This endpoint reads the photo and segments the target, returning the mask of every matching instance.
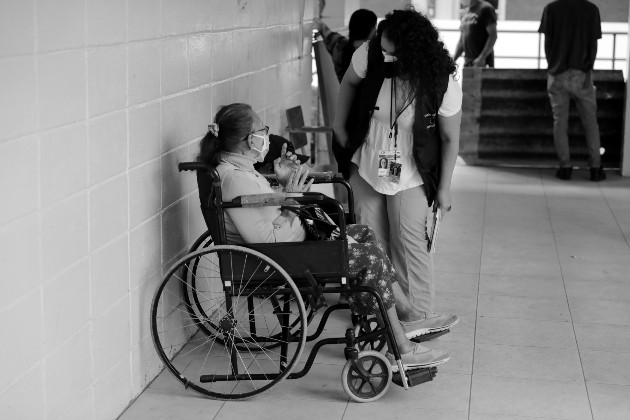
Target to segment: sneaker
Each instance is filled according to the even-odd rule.
[[[407,353],[401,354],[401,359],[404,369],[416,369],[433,367],[448,361],[450,357],[448,353],[443,351],[430,349],[419,344],[416,344],[413,350]],[[390,363],[392,372],[398,372],[399,367],[393,355],[389,351],[386,352],[386,356]]]
[[[563,180],[570,180],[572,175],[572,167],[561,167],[557,170],[556,174],[556,178]]]
[[[410,339],[419,336],[434,332],[437,332],[449,329],[453,326],[458,323],[459,320],[457,316],[453,314],[446,314],[434,313],[421,320],[408,322],[400,321],[406,336]]]
[[[606,179],[606,174],[603,169],[603,167],[599,166],[601,167],[591,167],[590,170],[591,177],[590,175],[590,180],[596,182],[601,181]]]

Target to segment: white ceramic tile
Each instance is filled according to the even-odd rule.
[[[258,110],[264,107],[266,102],[265,99],[265,95],[266,91],[265,86],[265,77],[264,72],[258,71],[250,75],[250,103],[254,110]]]
[[[212,87],[205,87],[190,93],[188,96],[188,104],[189,110],[188,115],[189,119],[188,126],[189,133],[188,134],[191,139],[202,138],[208,131],[208,125],[214,120],[214,108],[212,105]],[[198,149],[194,148],[195,152]]]
[[[62,50],[81,47],[85,44],[85,30],[86,26],[85,11],[85,0],[61,0],[53,2],[46,0],[36,0],[37,27],[38,47],[39,51],[51,51]]]
[[[0,56],[5,56],[32,53],[34,49],[35,29],[35,24],[34,3],[17,0],[8,0],[0,3]]]
[[[126,37],[127,17],[127,0],[111,0],[107,1],[95,0],[87,0],[87,41],[88,45],[100,45],[121,43],[125,41]]]
[[[213,54],[211,48],[213,35],[209,34],[202,34],[188,38],[189,66],[189,86],[194,87],[206,84],[212,83],[212,63],[217,58]]]
[[[159,36],[161,23],[160,4],[154,0],[134,0],[128,2],[128,40],[132,41],[157,38]]]
[[[179,163],[188,161],[187,147],[181,147],[162,156],[161,163],[162,191],[162,207],[166,207],[175,201],[184,197],[188,192],[185,174],[180,174],[177,167]]]
[[[87,255],[88,242],[87,193],[82,193],[55,204],[43,210],[42,215],[42,273],[44,281],[53,277],[69,266]]]
[[[275,419],[283,415],[283,413],[301,413],[298,418],[302,419],[310,418],[313,413],[321,412],[321,402],[311,400],[293,399],[278,399],[274,401],[268,400],[257,404],[258,408],[258,418],[262,420],[270,420]],[[247,407],[237,403],[227,401],[215,417],[216,420],[224,420],[238,418],[243,418],[250,413]],[[343,414],[346,407],[346,401],[340,398],[338,401],[328,401],[326,404],[326,412],[328,417],[332,419],[340,419]]]
[[[164,210],[162,214],[162,261],[165,263],[170,263],[187,248],[188,241],[187,200],[181,200]]]
[[[233,99],[235,102],[246,103],[250,103],[250,88],[249,83],[250,79],[248,75],[238,77],[233,80]]]
[[[161,113],[161,137],[162,153],[167,152],[185,144],[189,141],[188,128],[188,94],[177,96],[162,102]]]
[[[156,159],[134,169],[129,172],[130,219],[130,226],[134,227],[147,219],[156,215],[160,211],[161,201],[161,187],[160,160]]]
[[[279,66],[274,66],[276,67],[269,68],[265,70],[265,82],[266,90],[265,97],[267,105],[271,105],[276,103],[282,98],[283,94],[283,87],[280,81],[280,77]],[[284,109],[282,113],[284,115]]]
[[[161,155],[160,136],[161,131],[160,116],[160,103],[154,103],[142,108],[132,109],[129,112],[129,167],[131,168],[156,158]]]
[[[45,373],[45,391],[47,398],[47,413],[50,417],[55,418],[72,406],[77,399],[86,392],[91,385],[91,359],[89,329],[87,327],[74,336],[46,358]]]
[[[156,376],[162,371],[163,365],[155,350],[151,337],[147,336],[141,343],[134,346],[132,350],[132,396],[137,397]],[[161,400],[166,401],[170,406],[174,405],[171,399],[162,397]],[[120,419],[134,417],[125,417],[134,411],[128,410]],[[173,394],[164,394],[168,396]],[[164,373],[170,374],[168,371]],[[139,408],[141,412],[144,410]]]
[[[570,319],[569,309],[566,300],[539,297],[535,298],[493,295],[479,295],[478,312],[478,316],[487,317],[513,319],[545,320],[550,321],[565,321]]]
[[[60,276],[45,283],[43,290],[43,316],[44,340],[46,352],[52,351],[81,329],[87,326],[90,319],[90,293],[89,268],[87,260],[83,261],[64,272]]]
[[[252,44],[250,36],[250,30],[238,30],[233,32],[232,37],[233,57],[232,55],[233,65],[233,74],[236,76],[250,72],[251,66],[251,52]],[[266,52],[270,52],[268,48]]]
[[[233,81],[229,80],[224,82],[216,84],[212,86],[212,103],[213,113],[212,118],[214,118],[214,114],[218,111],[219,107],[232,103],[232,82]]]
[[[211,49],[213,58],[212,63],[212,73],[213,81],[215,82],[227,79],[232,75],[232,32],[221,32],[213,34],[212,41],[212,45]],[[222,57],[219,60],[218,57]]]
[[[220,0],[209,0],[212,4],[213,14],[212,28],[216,31],[228,29],[232,29],[233,25],[234,15],[236,11],[236,2],[227,2]]]
[[[37,209],[39,188],[37,152],[38,145],[35,137],[27,137],[0,144],[0,189],[3,193],[3,201],[9,205],[0,206],[0,226],[12,220],[25,215]]]
[[[150,336],[150,313],[152,301],[155,291],[155,286],[161,279],[156,273],[153,277],[141,283],[134,289],[130,293],[131,317],[131,340],[132,346],[136,346],[144,339]]]
[[[125,107],[127,102],[127,53],[126,46],[112,46],[88,52],[88,85],[89,115],[93,116],[121,109]]]
[[[374,403],[360,404],[349,403],[343,414],[342,420],[359,420],[369,418],[390,418],[394,415],[397,420],[411,420],[418,419],[420,409],[406,409],[404,405],[398,406],[393,410],[391,406],[385,402],[379,400]],[[421,409],[421,417],[433,420],[468,420],[467,412],[462,412],[450,411],[448,406],[441,409]],[[312,417],[317,419],[317,414]]]
[[[91,254],[90,269],[91,306],[92,317],[99,317],[103,311],[107,309],[129,291],[129,265],[128,236],[126,235]]]
[[[195,32],[208,31],[212,29],[212,19],[216,12],[213,6],[213,2],[205,0],[189,0],[189,9],[190,29]]]
[[[46,410],[43,391],[44,387],[43,369],[42,364],[38,364],[36,367],[23,376],[0,394],[0,407],[2,407],[2,415],[8,419],[21,419],[44,420],[46,415]]]
[[[127,112],[121,111],[90,120],[89,129],[89,181],[91,185],[102,182],[107,179],[124,172],[127,166]]]
[[[573,321],[577,323],[598,324],[623,325],[630,325],[630,306],[628,302],[620,301],[600,300],[570,299],[571,313]]]
[[[129,104],[131,105],[145,102],[156,99],[160,96],[160,44],[157,42],[145,42],[147,43],[131,44],[128,48],[128,67]]]
[[[108,372],[122,361],[126,360],[126,356],[130,350],[130,306],[129,296],[125,295],[123,298],[113,304],[99,316],[94,318],[92,330],[93,366],[92,375],[97,382]]]
[[[586,350],[579,350],[585,377],[588,382],[604,383],[608,384],[630,386],[630,353],[625,348],[623,352],[609,352]]]
[[[38,290],[24,297],[11,306],[0,311],[0,332],[3,337],[10,337],[11,341],[20,345],[4,346],[0,349],[0,356],[11,363],[0,364],[0,389],[6,388],[10,383],[18,378],[39,361],[43,353],[43,344],[41,327],[42,317],[40,300],[42,294]]]
[[[80,51],[49,55],[43,55],[38,58],[39,121],[41,130],[85,119],[86,115],[86,75],[85,52]]]
[[[0,253],[3,257],[3,277],[9,281],[0,282],[0,308],[38,287],[40,283],[39,267],[40,263],[39,240],[38,234],[39,230],[39,224],[37,215],[33,215],[0,229]]]
[[[87,153],[88,147],[86,125],[78,124],[46,132],[40,135],[41,170],[40,174],[42,205],[45,206],[84,189],[87,185],[88,163]]]
[[[182,38],[164,40],[161,45],[161,91],[164,96],[184,91],[188,86],[188,44],[186,39]]]
[[[624,325],[588,324],[576,323],[573,324],[579,348],[581,349],[606,351],[613,352],[623,352],[630,348],[630,326]]]
[[[157,216],[152,219],[131,230],[130,235],[130,285],[132,290],[139,284],[152,277],[153,274],[161,272],[161,230],[160,217]]]
[[[128,229],[128,194],[127,179],[126,175],[121,175],[95,187],[90,192],[90,249],[95,250],[120,235]]]
[[[189,30],[189,13],[188,0],[161,0],[161,32],[163,36],[176,35],[188,32]]]
[[[565,289],[561,277],[547,276],[543,276],[491,275],[483,274],[480,276],[479,289],[479,293],[489,295],[501,295],[531,297],[556,298],[566,298]]]
[[[0,89],[3,93],[0,97],[0,107],[3,111],[0,115],[0,140],[2,140],[35,131],[37,127],[37,75],[35,69],[35,61],[32,57],[0,58]]]
[[[529,345],[534,346],[556,348],[569,348],[573,349],[577,348],[575,336],[573,332],[573,328],[571,323],[567,321],[549,321],[522,319],[496,318],[481,317],[477,319],[477,325],[475,339],[475,343],[488,343],[527,346]]]
[[[96,420],[110,420],[118,417],[126,407],[131,398],[130,365],[130,355],[126,355],[120,362],[95,384],[94,389],[94,411]]]
[[[60,417],[66,420],[94,420],[94,411],[93,407],[94,401],[94,392],[92,388],[89,388],[84,394],[71,404],[69,408],[66,409]]]

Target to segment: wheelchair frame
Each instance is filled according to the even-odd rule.
[[[352,190],[348,182],[339,175],[328,173],[311,173],[315,183],[339,183],[348,191],[348,214],[339,202],[320,193],[263,194],[238,197],[230,202],[222,202],[220,178],[216,170],[200,162],[179,163],[179,171],[197,171],[202,213],[209,229],[195,241],[188,254],[174,265],[156,291],[151,307],[151,331],[156,350],[168,369],[187,387],[211,397],[222,399],[240,399],[261,393],[285,378],[296,379],[305,376],[312,367],[318,352],[324,345],[345,344],[344,354],[347,361],[342,373],[343,390],[355,401],[364,402],[374,401],[384,395],[392,381],[405,388],[432,380],[438,371],[436,367],[404,370],[383,300],[371,287],[349,285],[346,222],[355,223]],[[252,207],[291,205],[302,204],[319,204],[337,222],[341,234],[339,240],[235,245],[227,245],[223,209]],[[324,338],[315,343],[303,368],[297,372],[292,372],[305,344],[320,337],[332,312],[349,308],[349,304],[337,304],[326,308],[314,333],[307,335],[307,327],[317,310],[327,305],[323,294],[369,293],[376,299],[384,326],[373,326],[365,317],[352,315],[353,328],[347,329],[343,337]],[[167,341],[166,314],[182,317],[177,311],[186,312],[192,322],[181,329],[192,327],[181,339],[190,340],[200,346],[218,342],[222,346],[229,361],[226,371],[219,374],[201,374],[197,381],[184,375],[186,369],[176,366],[176,359],[185,347],[188,354],[195,351],[187,349],[188,343],[174,345]],[[210,292],[202,291],[196,281],[197,271],[203,267],[202,258],[209,255],[216,261],[222,287],[219,308],[208,314],[202,306]],[[276,373],[250,373],[246,366],[242,373],[239,366],[258,364],[252,351],[279,359]],[[256,301],[273,313],[270,317],[279,324],[267,335],[258,334],[260,320],[256,320]],[[392,344],[390,348],[398,365],[398,372],[392,374],[389,362],[380,352],[386,341]],[[204,383],[237,382],[232,390],[218,392],[205,388]],[[239,322],[235,307],[242,293],[247,293],[247,311]],[[270,382],[247,393],[238,391],[239,382]],[[252,269],[255,258],[262,264],[273,271],[267,278]],[[248,280],[233,278],[242,264],[242,273],[250,275]],[[179,288],[182,297],[177,301],[172,288]],[[253,356],[254,362],[244,362],[242,354]],[[210,320],[219,309],[226,314]],[[212,355],[208,351],[200,371]],[[297,312],[299,317],[295,321],[289,318]],[[233,266],[236,253],[237,269]],[[270,315],[265,313],[265,324]]]

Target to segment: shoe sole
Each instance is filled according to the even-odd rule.
[[[423,364],[403,365],[405,371],[409,371],[421,369],[434,367],[444,363],[450,360],[450,356],[446,358],[438,361],[437,361],[425,364]],[[395,373],[399,371],[398,365],[396,364],[391,364],[391,369],[393,373]]]
[[[412,331],[412,332],[405,333],[406,337],[410,339],[414,338],[431,333],[433,333],[442,331],[450,329],[452,326],[456,325],[459,321],[459,319],[456,319],[455,321],[450,324],[435,328],[424,328]]]

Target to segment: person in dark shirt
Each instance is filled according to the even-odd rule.
[[[313,19],[317,29],[322,36],[327,50],[332,56],[336,74],[340,83],[347,69],[350,64],[354,51],[366,41],[370,39],[375,34],[376,30],[377,17],[375,13],[366,9],[357,9],[351,16],[349,23],[349,37],[347,38],[340,34],[332,31],[319,18]]]
[[[545,52],[548,65],[548,74],[547,89],[553,113],[554,126],[553,130],[555,146],[559,161],[556,177],[563,180],[571,179],[572,172],[568,136],[568,124],[570,99],[574,100],[584,128],[589,157],[589,163],[592,181],[600,181],[606,178],[601,165],[599,129],[597,119],[596,90],[592,80],[592,72],[597,52],[597,42],[602,36],[599,9],[592,3],[586,0],[555,0],[544,8],[538,32],[545,34]]]
[[[464,67],[494,67],[494,59],[493,48],[497,38],[497,20],[495,8],[487,2],[482,0],[462,0],[461,4],[468,8],[463,15],[461,21],[461,35],[455,51],[454,58],[456,61],[463,53],[465,58]]]

